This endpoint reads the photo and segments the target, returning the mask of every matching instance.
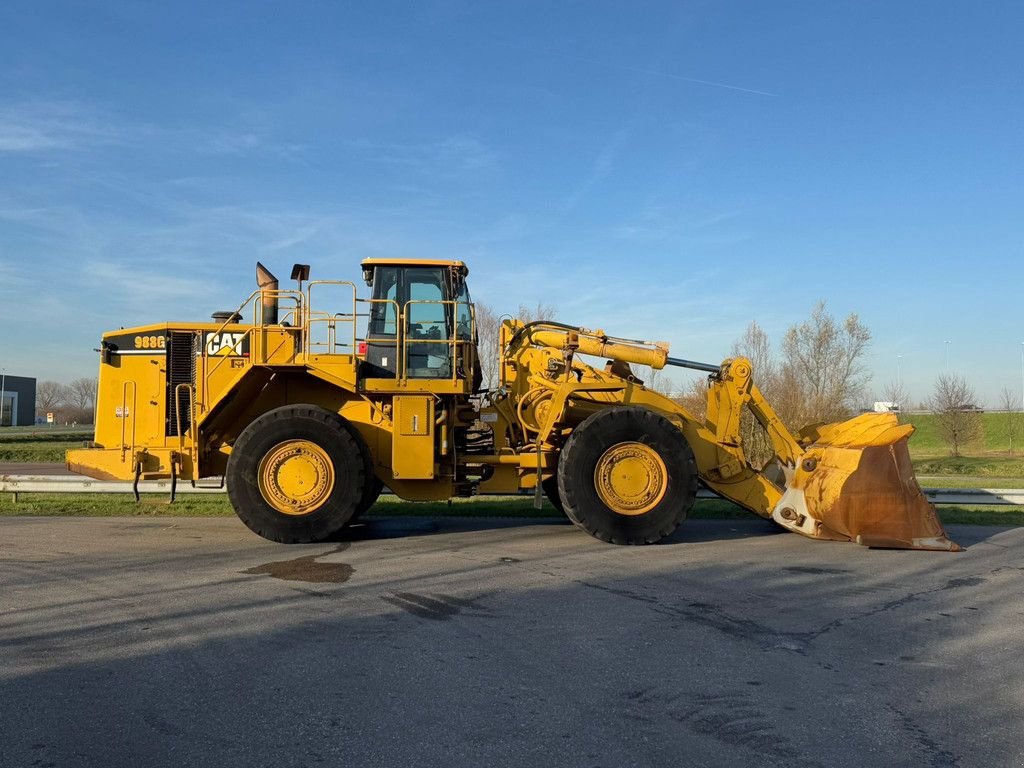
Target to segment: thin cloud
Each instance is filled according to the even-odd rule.
[[[632,131],[633,120],[629,125],[614,132],[599,152],[594,161],[587,176],[582,181],[571,193],[567,199],[563,208],[563,212],[568,212],[575,208],[584,197],[596,186],[609,175],[615,162]]]
[[[104,145],[121,145],[144,147],[147,151],[203,153],[214,155],[257,155],[294,158],[306,149],[300,144],[278,141],[263,132],[228,126],[197,126],[169,127],[146,122],[126,119],[74,101],[33,101],[29,102],[0,103],[0,153],[36,153],[89,150]]]
[[[148,306],[184,298],[188,298],[208,292],[209,282],[204,279],[176,276],[164,273],[142,274],[138,268],[121,263],[94,261],[85,265],[84,274],[89,281],[106,287],[109,292],[113,293],[112,286],[124,286],[124,296],[130,296],[133,303],[143,306]]]
[[[0,260],[0,294],[7,295],[17,295],[28,282],[24,276],[24,268],[19,268],[15,263]]]
[[[93,113],[74,102],[28,102],[11,104],[0,104],[0,152],[25,153],[55,150],[74,150],[86,146],[118,140],[121,131],[111,126],[103,124]]]
[[[195,146],[198,150],[212,154],[231,155],[269,155],[282,158],[293,158],[301,154],[306,148],[301,144],[277,141],[265,135],[255,132],[223,132],[211,134],[201,130],[189,131],[184,134],[194,134]]]
[[[372,161],[387,164],[411,167],[418,170],[434,172],[438,170],[459,171],[474,171],[494,165],[496,161],[496,154],[487,146],[476,138],[465,136],[455,135],[434,142],[414,144],[386,143],[363,141],[350,142],[350,146],[363,152]]]
[[[295,246],[305,244],[319,234],[322,228],[319,222],[306,225],[297,225],[295,229],[290,233],[284,234],[276,239],[265,243],[262,247],[264,254],[272,254],[294,248]]]
[[[718,81],[691,77],[668,72],[623,64],[609,62],[568,53],[559,50],[527,47],[505,42],[497,42],[496,44],[505,47],[535,54],[545,54],[602,67],[673,80],[710,87],[740,92],[767,97],[779,97],[781,94]]]
[[[16,207],[5,208],[0,208],[0,220],[15,222],[36,222],[45,220],[52,215],[54,209],[49,207],[34,207],[30,208]]]
[[[696,214],[682,210],[677,206],[654,204],[646,207],[622,223],[614,226],[610,230],[612,237],[623,240],[649,242],[669,240],[679,243],[699,243],[705,245],[720,245],[744,242],[751,237],[747,234],[721,228],[741,218],[741,211],[729,210],[711,213]]]

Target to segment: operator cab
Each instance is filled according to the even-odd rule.
[[[479,369],[475,353],[473,310],[466,282],[468,267],[461,261],[367,259],[362,262],[363,277],[372,289],[365,345],[364,376],[368,378],[465,380]]]

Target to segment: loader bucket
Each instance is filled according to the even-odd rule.
[[[934,507],[925,497],[918,484],[912,468],[907,441],[914,428],[909,425],[900,425],[895,415],[870,413],[846,421],[805,429],[800,437],[806,449],[798,466],[787,472],[785,492],[773,511],[771,518],[788,529],[819,539],[848,540],[871,547],[959,551],[961,547],[947,538]]]

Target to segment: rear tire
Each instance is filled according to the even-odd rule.
[[[245,428],[233,446],[227,465],[227,492],[237,515],[250,530],[269,540],[282,543],[313,543],[328,539],[345,525],[368,499],[365,451],[340,415],[312,405],[295,405],[277,408],[262,415]]]
[[[559,460],[558,486],[566,515],[578,526],[597,538],[610,543],[634,545],[655,543],[673,532],[685,518],[696,497],[698,475],[693,452],[681,431],[664,417],[650,410],[635,406],[615,406],[594,414],[572,431]]]

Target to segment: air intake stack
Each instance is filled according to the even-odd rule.
[[[260,290],[260,322],[264,325],[273,325],[278,323],[278,299],[277,292],[279,288],[278,279],[261,263],[257,261],[257,283]]]

